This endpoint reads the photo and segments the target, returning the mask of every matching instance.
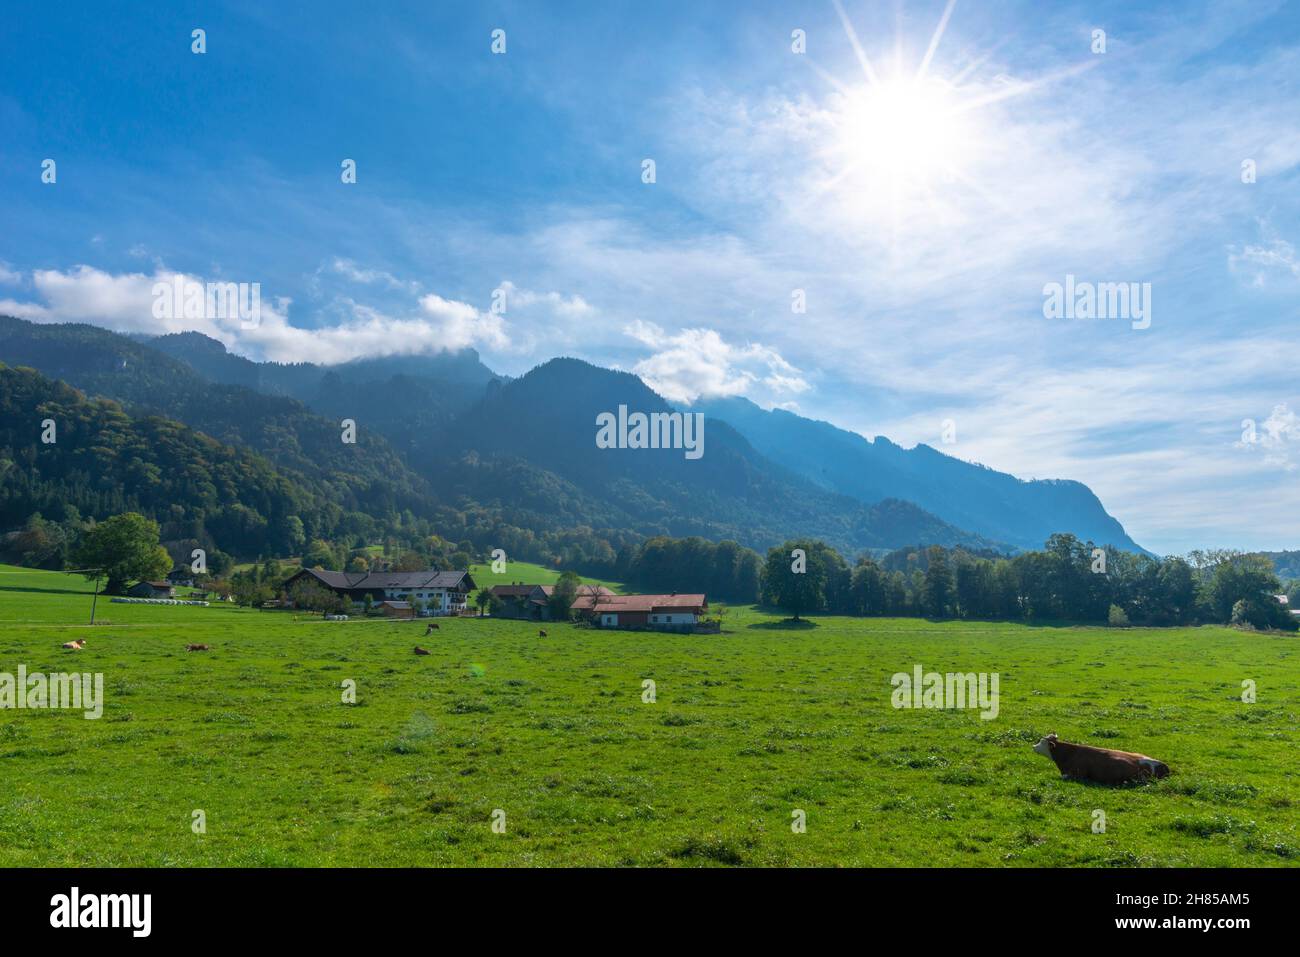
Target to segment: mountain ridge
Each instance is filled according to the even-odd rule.
[[[337,422],[352,417],[370,437],[379,458],[363,464],[366,475],[379,485],[392,479],[415,495],[416,511],[428,510],[421,502],[486,501],[541,521],[546,516],[592,528],[737,539],[761,548],[793,536],[820,534],[849,555],[921,544],[942,544],[1010,551],[1040,547],[1051,533],[1064,530],[1101,544],[1142,552],[1085,484],[1066,480],[1026,480],[948,456],[924,444],[906,450],[884,436],[870,438],[780,409],[767,411],[742,398],[702,400],[685,411],[703,413],[708,424],[704,460],[688,463],[681,454],[647,458],[642,450],[624,450],[625,456],[596,455],[595,414],[623,405],[668,413],[675,408],[634,375],[570,357],[554,357],[515,379],[493,373],[473,349],[449,354],[368,358],[330,366],[257,362],[231,353],[218,341],[194,332],[153,337],[120,335],[93,325],[33,323],[0,316],[0,360],[36,366],[44,373],[143,410],[168,415],[224,441],[253,448],[277,463],[305,473],[323,467],[357,468],[354,458],[338,464]],[[308,455],[293,440],[298,429],[311,433]],[[254,406],[255,414],[240,415],[241,401]]]
[[[1022,479],[980,464],[963,461],[922,443],[908,450],[882,435],[871,439],[820,420],[811,419],[780,409],[764,410],[745,398],[707,399],[692,406],[731,424],[763,453],[784,455],[796,471],[820,485],[867,503],[900,496],[952,523],[1024,549],[1039,548],[1053,532],[1068,531],[1096,543],[1146,553],[1105,510],[1097,496],[1083,483],[1066,479]],[[966,496],[953,495],[953,488],[961,488]]]
[[[694,535],[768,545],[803,535],[822,537],[850,554],[888,547],[888,541],[909,541],[916,535],[938,544],[990,545],[989,540],[952,526],[908,502],[878,503],[873,508],[821,490],[758,453],[747,440],[724,422],[706,422],[703,457],[691,461],[681,449],[602,449],[596,444],[597,416],[625,405],[630,411],[672,413],[674,408],[633,374],[606,369],[573,357],[556,357],[495,389],[456,421],[449,430],[448,445],[494,459],[520,459],[556,475],[588,494],[646,518],[637,527],[644,534]],[[436,468],[436,462],[416,460],[419,465]]]

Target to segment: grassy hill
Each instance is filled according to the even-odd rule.
[[[1300,859],[1296,639],[1216,628],[1119,630],[823,617],[798,630],[753,609],[733,609],[721,636],[667,636],[549,626],[546,640],[527,622],[449,619],[427,640],[420,622],[347,621],[223,607],[100,604],[102,626],[86,627],[90,586],[79,577],[0,566],[0,672],[73,670],[103,673],[106,702],[100,721],[67,711],[0,709],[0,865],[612,865],[1293,866]],[[1113,790],[1065,781],[1029,745],[1048,730],[1068,739],[1145,752],[1170,763],[1173,776],[1146,786]],[[997,671],[1001,677],[1000,715],[985,722],[973,711],[894,710],[889,676],[918,664],[937,671]],[[1258,704],[1240,701],[1242,679],[1257,682]],[[343,681],[356,681],[357,704],[341,703]],[[807,812],[807,833],[791,833],[794,810]],[[84,635],[86,651],[64,652],[60,643]],[[489,828],[496,808],[507,814],[504,835]],[[1090,831],[1097,808],[1108,815],[1105,834]],[[657,702],[641,702],[645,679],[656,682]],[[207,833],[191,831],[193,811],[206,813]],[[184,652],[193,640],[213,645],[207,655]],[[417,640],[433,652],[426,658],[410,654]]]
[[[530,584],[552,584],[558,580],[562,570],[526,562],[510,561],[505,572],[493,573],[490,564],[476,564],[471,566],[469,570],[475,582],[480,588],[519,582]],[[582,575],[583,583],[602,585],[616,591],[621,592],[625,589],[622,584]]]

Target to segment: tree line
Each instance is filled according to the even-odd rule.
[[[761,600],[796,617],[817,612],[863,616],[918,616],[931,618],[1103,622],[1114,624],[1185,625],[1204,623],[1236,624],[1295,631],[1298,622],[1275,596],[1285,591],[1268,557],[1228,550],[1192,552],[1189,556],[1160,558],[1096,546],[1060,532],[1050,537],[1044,548],[1007,557],[992,557],[936,546],[896,551],[881,560],[863,556],[852,566],[821,541],[795,540],[770,550],[763,565]]]
[[[599,572],[643,592],[704,592],[712,601],[758,602],[798,617],[810,614],[1041,621],[1072,621],[1154,625],[1229,624],[1296,631],[1297,620],[1276,596],[1289,593],[1300,600],[1300,581],[1285,591],[1268,556],[1227,550],[1191,552],[1188,556],[1162,558],[1095,546],[1065,532],[1052,535],[1043,549],[1007,556],[934,546],[897,550],[880,558],[861,556],[851,567],[833,548],[818,540],[792,540],[769,550],[765,558],[735,542],[658,536],[624,548]],[[188,558],[160,545],[161,525],[145,515],[128,511],[100,522],[82,520],[74,507],[67,507],[61,523],[34,516],[21,530],[4,538],[4,548],[50,567],[91,569],[107,578],[106,592],[120,592],[131,580],[161,577]],[[219,592],[251,606],[280,596],[287,569],[271,558],[232,575],[230,555],[208,555],[207,575],[196,576]],[[491,557],[469,540],[456,542],[431,534],[406,546],[385,540],[386,565],[398,571],[428,568],[466,568]],[[314,538],[302,556],[302,566],[359,572],[369,571],[374,556],[361,540],[349,547]],[[573,569],[566,569],[556,601],[567,606],[579,579]]]

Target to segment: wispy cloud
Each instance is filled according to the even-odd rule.
[[[1229,247],[1228,262],[1229,268],[1236,273],[1249,277],[1251,284],[1261,288],[1271,279],[1300,279],[1300,259],[1294,246],[1275,232],[1269,224],[1261,223],[1262,240],[1258,243]]]
[[[336,257],[330,262],[330,269],[354,283],[365,284],[380,284],[389,288],[414,293],[419,292],[420,286],[418,282],[400,279],[392,273],[386,270],[359,267],[356,263],[350,260]]]
[[[1290,472],[1296,471],[1300,466],[1293,459],[1300,444],[1300,418],[1285,402],[1274,406],[1267,418],[1257,424],[1251,419],[1243,420],[1243,434],[1238,446],[1253,452],[1261,452],[1264,464]]]

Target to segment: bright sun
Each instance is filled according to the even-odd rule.
[[[927,236],[971,222],[980,208],[1000,208],[997,196],[986,183],[1015,159],[1013,114],[998,105],[1095,66],[1096,56],[1029,81],[999,72],[990,79],[977,75],[993,55],[972,50],[959,56],[948,75],[932,67],[957,0],[948,0],[923,53],[914,62],[905,52],[909,46],[899,27],[892,54],[877,66],[862,43],[840,0],[832,0],[862,75],[850,82],[831,74],[810,60],[806,61],[834,91],[809,114],[816,137],[816,161],[809,170],[809,189],[795,209],[801,213],[813,208],[830,221],[850,224],[865,236],[883,241],[896,254],[903,254],[914,238],[921,249]]]
[[[838,118],[839,150],[845,161],[867,176],[887,180],[892,191],[900,189],[909,181],[933,184],[938,178],[951,178],[966,153],[973,147],[971,131],[956,109],[956,103],[942,82],[930,79],[898,78],[870,85],[849,95]]]
[[[884,226],[896,238],[909,229],[924,230],[960,222],[967,214],[964,208],[972,195],[983,195],[980,172],[998,151],[999,137],[985,108],[1037,85],[998,77],[993,86],[968,79],[987,57],[971,60],[958,74],[945,79],[930,70],[956,1],[948,1],[922,57],[906,64],[900,35],[892,58],[881,71],[872,63],[840,1],[833,1],[861,70],[863,80],[849,84],[811,65],[835,90],[822,114],[821,160],[814,195],[827,202],[823,207],[831,216],[850,217],[861,225]]]

